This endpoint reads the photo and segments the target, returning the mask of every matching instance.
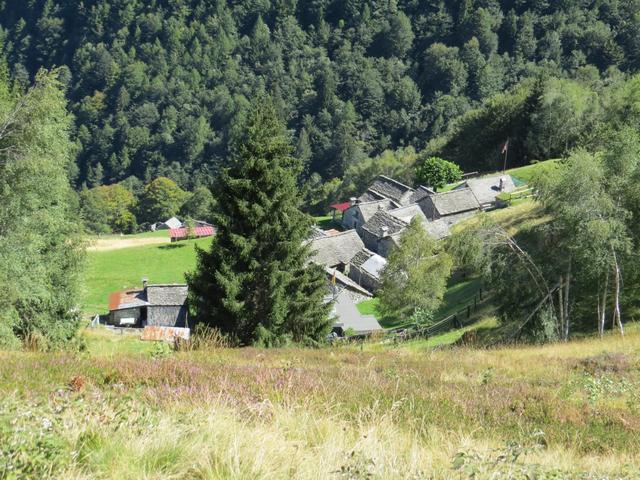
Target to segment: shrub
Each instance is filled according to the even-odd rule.
[[[427,185],[436,190],[441,188],[450,183],[458,181],[462,178],[462,171],[459,166],[454,163],[444,160],[438,157],[429,157],[420,163],[416,170],[416,181],[421,184]]]

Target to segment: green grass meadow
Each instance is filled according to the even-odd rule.
[[[185,279],[185,272],[192,271],[196,265],[196,245],[206,249],[211,245],[212,239],[207,238],[196,240],[190,240],[160,245],[152,245],[105,251],[88,251],[88,262],[85,278],[83,296],[83,310],[85,314],[90,315],[107,312],[108,296],[112,292],[128,288],[141,286],[142,277],[148,278],[150,283],[183,283]]]
[[[451,279],[443,298],[443,302],[441,306],[434,315],[434,321],[439,321],[463,309],[472,304],[480,289],[481,283],[479,279]],[[378,309],[379,302],[377,298],[373,298],[362,302],[357,305],[359,312],[364,315],[372,315],[378,319],[384,328],[400,328],[409,325],[405,322],[391,322],[383,320]]]

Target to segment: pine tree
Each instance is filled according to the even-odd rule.
[[[303,243],[311,225],[311,219],[299,210],[301,197],[297,187],[297,178],[302,168],[301,162],[290,154],[292,148],[283,124],[278,120],[272,101],[261,101],[251,112],[246,122],[243,136],[236,148],[232,166],[221,173],[215,192],[220,207],[214,218],[218,230],[216,240],[209,251],[198,251],[198,268],[189,278],[192,304],[197,321],[218,328],[244,345],[251,344],[275,345],[289,339],[299,342],[320,339],[328,330],[328,308],[323,302],[326,279],[321,269],[308,263],[309,251]]]

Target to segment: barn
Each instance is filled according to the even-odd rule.
[[[187,304],[188,286],[181,284],[148,284],[143,280],[143,289],[130,289],[112,293],[109,298],[109,315],[106,323],[116,326],[144,328],[145,326],[188,327],[188,313]]]

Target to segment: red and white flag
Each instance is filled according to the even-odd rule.
[[[507,140],[504,144],[501,151],[502,154],[507,154],[509,146],[509,139],[507,139]]]

